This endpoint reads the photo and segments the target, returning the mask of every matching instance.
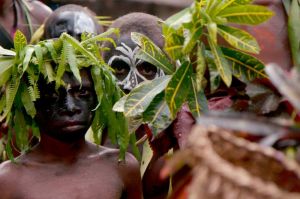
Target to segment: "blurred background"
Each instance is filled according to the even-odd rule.
[[[171,15],[179,11],[183,8],[189,6],[193,0],[44,0],[43,2],[50,6],[52,9],[56,9],[59,6],[72,3],[73,4],[77,4],[82,5],[87,7],[93,11],[99,16],[110,16],[114,19],[130,12],[143,12],[155,15],[163,19],[165,19]]]

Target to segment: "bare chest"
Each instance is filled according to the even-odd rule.
[[[67,168],[69,167],[49,167],[45,168],[33,169],[25,175],[21,176],[17,183],[20,188],[16,190],[15,197],[17,199],[59,199],[120,199],[124,190],[122,180],[118,174],[117,170],[112,166],[103,166],[99,167],[88,165],[83,166]]]

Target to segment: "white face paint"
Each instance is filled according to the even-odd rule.
[[[128,46],[124,43],[122,41],[121,46],[116,47],[116,50],[121,53],[119,55],[115,55],[110,58],[108,62],[108,65],[112,66],[113,62],[119,60],[117,61],[122,61],[127,64],[130,68],[127,76],[123,79],[122,80],[118,79],[118,85],[124,90],[132,90],[137,85],[143,81],[154,79],[158,77],[166,75],[162,72],[164,71],[158,68],[154,77],[155,78],[147,79],[144,75],[140,73],[137,67],[145,62],[141,60],[136,57],[136,53],[138,52],[139,48],[137,45],[133,50]]]

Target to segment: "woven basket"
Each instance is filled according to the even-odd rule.
[[[271,148],[266,148],[237,137],[227,131],[214,127],[210,127],[206,128],[198,125],[194,128],[188,141],[186,150],[188,150],[191,155],[188,162],[193,169],[193,179],[188,189],[188,194],[190,199],[300,199],[300,169],[296,162],[292,160],[286,159],[282,153]]]

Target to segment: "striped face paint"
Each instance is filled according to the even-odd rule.
[[[118,55],[114,55],[109,59],[108,63],[115,71],[115,75],[118,80],[118,84],[125,92],[128,91],[128,92],[138,85],[140,83],[147,80],[151,80],[161,76],[165,75],[162,70],[147,62],[141,60],[136,57],[139,47],[137,46],[133,49],[128,46],[122,42],[121,45],[116,48],[116,52],[118,52]]]

